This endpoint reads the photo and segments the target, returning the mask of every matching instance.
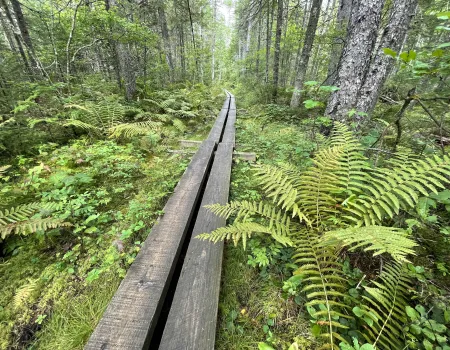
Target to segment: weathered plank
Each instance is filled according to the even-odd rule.
[[[236,110],[230,110],[228,113],[227,120],[225,128],[223,135],[222,142],[235,144],[235,128],[236,114]]]
[[[236,105],[234,96],[230,98],[230,105],[229,109],[231,110],[235,110],[236,109]]]
[[[201,145],[202,141],[192,140],[180,140],[180,146],[183,147],[189,148],[198,147]]]
[[[214,349],[220,282],[223,247],[223,242],[214,244],[192,238],[187,251],[183,266],[160,345],[158,350],[179,350],[183,349],[208,350]],[[203,207],[208,204],[219,203],[225,204],[228,199],[233,147],[231,143],[220,143],[217,150],[212,169],[207,184],[193,231],[192,237],[205,232],[210,232],[215,229],[225,225],[225,219],[218,217]]]
[[[228,109],[229,107],[230,102],[230,98],[228,95],[225,101],[224,101],[222,109]]]
[[[228,112],[228,108],[223,108],[220,112],[208,136],[207,140],[210,141],[218,143],[219,142],[224,129],[225,124]]]
[[[207,170],[212,159],[215,146],[215,142],[205,141],[196,153],[164,208],[164,215],[153,228],[140,252],[131,266],[85,348],[89,350],[97,349],[108,350],[141,350],[148,347],[162,307],[177,260],[182,246],[203,185],[206,180]]]

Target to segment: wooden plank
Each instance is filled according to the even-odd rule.
[[[231,110],[235,110],[236,108],[236,104],[235,99],[233,96],[230,100],[230,105],[229,109]]]
[[[178,350],[182,349],[209,350],[214,349],[221,271],[223,248],[223,242],[214,244],[192,238],[187,251],[182,270],[160,345],[158,350]],[[217,150],[212,168],[194,228],[192,237],[205,232],[209,232],[226,224],[226,220],[218,217],[203,207],[208,204],[219,203],[224,204],[228,202],[233,145],[229,143],[220,143]]]
[[[222,110],[223,109],[228,109],[229,107],[230,101],[230,97],[227,97],[223,104]]]
[[[226,118],[228,113],[228,109],[227,108],[221,110],[209,134],[207,140],[210,141],[218,143],[222,134],[225,124]]]
[[[236,114],[236,110],[231,110],[231,108],[228,114],[224,133],[223,135],[222,142],[235,144],[235,128]]]
[[[188,147],[186,148],[193,147],[199,147],[202,143],[204,141],[190,140],[180,140],[180,146],[183,147]]]
[[[209,164],[212,159],[215,143],[205,141],[196,153],[164,208],[164,214],[158,223],[154,226],[145,243],[111,301],[85,348],[89,350],[141,350],[148,347],[162,307],[180,251],[182,246],[203,185],[206,180],[207,171]]]
[[[255,162],[256,160],[256,154],[252,152],[236,152],[236,150],[233,154],[233,157],[251,162]]]

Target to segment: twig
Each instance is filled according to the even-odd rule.
[[[448,134],[450,134],[450,131],[449,131],[445,128],[443,126],[432,114],[430,111],[423,103],[419,98],[414,99],[416,100],[428,115],[433,121],[436,125]]]
[[[365,274],[361,279],[357,285],[355,289],[359,289],[360,284],[362,283],[366,276]]]

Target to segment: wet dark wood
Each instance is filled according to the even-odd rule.
[[[85,348],[89,350],[93,349],[112,350],[140,350],[147,347],[153,333],[177,260],[197,202],[200,194],[202,185],[206,179],[208,165],[212,159],[215,146],[214,142],[205,141],[196,153],[164,208],[164,215],[153,228],[140,252],[131,266]]]
[[[215,244],[192,238],[190,242],[172,304],[159,349],[164,350],[192,349],[201,350],[209,350],[214,349],[221,271],[223,248],[223,241]],[[212,231],[225,225],[225,219],[218,217],[203,207],[209,204],[218,203],[225,204],[228,200],[233,147],[232,143],[220,143],[218,147],[201,205],[193,231],[193,237],[199,234]]]

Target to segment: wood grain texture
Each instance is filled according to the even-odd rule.
[[[235,99],[236,98],[232,97],[230,99],[230,108],[228,109],[233,110],[237,109],[236,108],[236,104]]]
[[[161,308],[191,219],[203,185],[206,180],[207,169],[212,157],[216,142],[205,141],[196,153],[164,208],[164,215],[153,228],[140,252],[131,266],[85,348],[89,350],[141,350],[147,347],[151,338],[160,313]]]
[[[225,130],[223,135],[222,142],[227,143],[232,143],[234,148],[235,142],[235,128],[236,114],[236,110],[229,110],[226,123]]]
[[[230,97],[227,97],[223,104],[222,110],[223,109],[228,109],[229,107],[230,101]]]
[[[228,108],[223,108],[220,112],[208,136],[207,140],[210,141],[218,143],[220,140],[220,138],[224,129],[225,124],[228,112]]]
[[[213,243],[192,238],[189,245],[168,318],[160,345],[159,350],[214,350],[219,295],[223,249],[223,242]],[[216,203],[226,204],[228,199],[233,148],[232,143],[220,143],[217,151],[194,228],[192,237],[205,232],[209,232],[226,224],[226,220],[218,217],[203,207],[206,205]]]

